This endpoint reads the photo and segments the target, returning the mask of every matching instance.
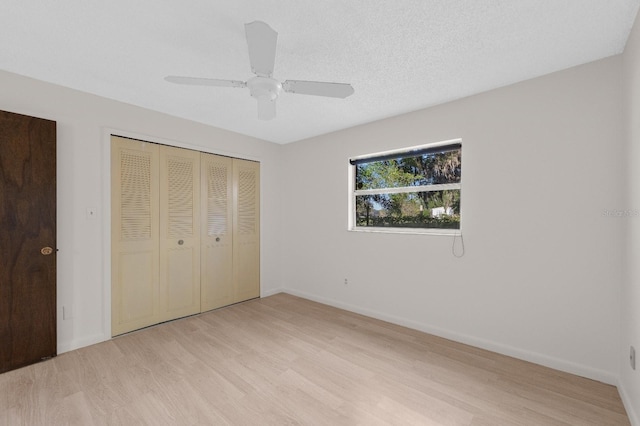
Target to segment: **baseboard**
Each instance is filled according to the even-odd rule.
[[[285,291],[283,288],[279,288],[275,289],[265,290],[261,291],[261,297],[268,297],[276,294],[281,293]]]
[[[88,346],[106,341],[111,339],[111,337],[103,334],[99,334],[97,335],[89,336],[84,338],[63,343],[58,343],[57,349],[59,354],[82,348]]]
[[[528,351],[495,342],[482,339],[418,322],[408,319],[394,316],[331,299],[292,289],[283,289],[285,293],[311,300],[335,307],[406,327],[451,340],[505,355],[576,375],[616,386],[618,382],[618,376],[611,373],[542,354]]]
[[[617,387],[619,393],[632,426],[640,426],[640,413],[636,412],[635,407],[626,390],[626,389],[621,381],[619,381]]]

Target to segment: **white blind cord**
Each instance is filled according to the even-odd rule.
[[[464,256],[465,252],[464,242],[463,237],[461,233],[457,234],[454,234],[452,242],[452,253],[455,257],[460,258]],[[459,237],[460,242],[459,246],[461,247],[458,251],[456,248],[456,238]]]

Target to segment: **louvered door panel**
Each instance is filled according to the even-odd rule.
[[[260,296],[260,207],[260,172],[259,163],[116,137],[112,137],[112,336],[165,321],[202,312]]]
[[[158,206],[158,145],[116,137],[112,137],[111,148],[111,169],[112,241],[112,331],[113,336],[151,325],[158,322],[158,293],[157,289],[158,275],[158,225],[159,221]]]
[[[237,302],[255,298],[260,296],[260,232],[259,228],[260,208],[260,165],[256,162],[237,159],[233,159],[233,199],[234,203],[233,252],[234,302]]]
[[[199,207],[200,187],[200,152],[184,149],[160,146],[160,306],[160,316],[162,321],[178,318],[200,312],[200,211]]]
[[[201,198],[202,204],[201,261],[201,309],[205,311],[232,304],[234,300],[232,273],[232,166],[233,162],[231,158],[209,154],[201,153]]]

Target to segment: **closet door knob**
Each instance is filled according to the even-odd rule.
[[[183,243],[185,242],[181,239],[182,240],[178,240],[178,244],[181,245],[185,244]]]

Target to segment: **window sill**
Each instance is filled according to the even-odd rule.
[[[360,227],[347,229],[349,232],[368,233],[376,233],[399,234],[424,235],[443,236],[452,236],[461,235],[460,229],[443,229],[413,228],[386,228],[366,227],[367,228]]]

